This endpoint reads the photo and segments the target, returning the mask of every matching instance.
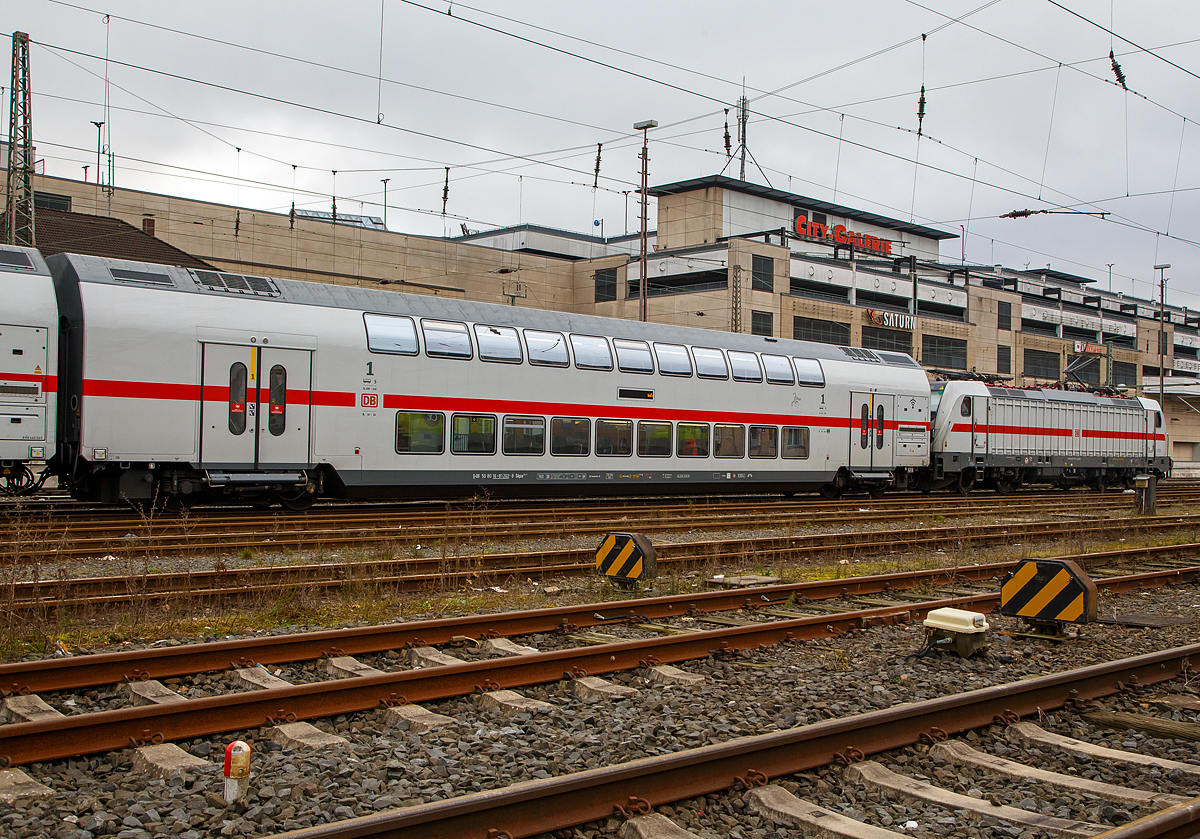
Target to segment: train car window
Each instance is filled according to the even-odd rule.
[[[868,404],[864,403],[861,408],[860,431],[860,448],[865,449],[870,448],[870,408]]]
[[[709,457],[709,440],[710,428],[708,424],[686,423],[681,422],[676,424],[676,449],[679,457]]]
[[[431,357],[470,359],[473,355],[469,332],[465,324],[457,322],[450,322],[422,319],[421,324],[425,342],[426,354]]]
[[[659,372],[663,375],[690,377],[693,372],[690,358],[685,347],[681,345],[654,343],[654,350],[658,363]]]
[[[496,454],[496,417],[489,415],[476,415],[454,414],[451,421],[451,453],[456,454]]]
[[[792,357],[798,377],[798,383],[803,386],[824,387],[825,381],[822,368],[818,359]]]
[[[474,328],[479,351],[480,360],[505,363],[521,363],[523,356],[517,331],[512,328],[476,324]]]
[[[728,379],[729,375],[724,356],[721,350],[713,348],[693,347],[692,352],[696,365],[697,374],[700,378],[719,379]]]
[[[619,370],[623,372],[642,373],[648,374],[654,372],[653,364],[648,345],[644,342],[635,340],[613,339],[613,345],[616,353]]]
[[[740,424],[716,424],[714,430],[714,456],[718,458],[743,458],[745,454],[745,426]]]
[[[730,364],[732,368],[734,380],[748,382],[761,382],[763,377],[757,356],[753,353],[730,350],[728,354]]]
[[[418,343],[416,330],[413,320],[409,317],[373,314],[367,313],[364,317],[368,347],[371,352],[408,355],[416,355],[418,351]]]
[[[1163,417],[1161,412],[1156,412],[1155,416],[1156,418],[1156,423],[1155,428],[1163,428]]]
[[[398,412],[396,416],[396,453],[420,453],[439,454],[444,451],[444,431],[445,417],[442,413]]]
[[[762,426],[750,425],[749,430],[749,457],[754,458],[773,458],[777,457],[778,439],[778,428],[771,426]]]
[[[545,451],[545,421],[542,417],[506,416],[503,422],[503,452],[507,455],[542,455]]]
[[[882,451],[884,444],[885,410],[883,404],[877,405],[876,418],[876,448]]]
[[[786,459],[805,459],[809,457],[809,427],[783,427],[782,457]]]
[[[966,417],[971,416],[972,412],[972,401],[970,396],[965,396],[960,407],[960,415]]]
[[[286,369],[280,365],[274,365],[271,369],[269,375],[269,403],[268,426],[269,433],[274,436],[279,436],[283,434],[286,428]]]
[[[581,369],[608,370],[613,370],[613,358],[606,339],[598,336],[580,335],[571,335],[570,340],[574,351],[576,367]]]
[[[229,406],[229,413],[228,426],[231,434],[240,435],[246,431],[247,372],[247,367],[241,362],[235,362],[230,369]]]
[[[787,357],[763,353],[761,357],[768,383],[791,386],[795,384],[794,374],[790,363]]]
[[[530,361],[532,365],[565,367],[569,365],[569,359],[565,339],[561,333],[553,332],[545,332],[526,329],[524,333]]]
[[[590,420],[586,419],[562,418],[552,418],[551,423],[551,454],[561,456],[585,456],[589,454],[590,434]]]
[[[638,455],[644,457],[669,457],[671,453],[671,422],[638,422]]]
[[[609,420],[601,419],[596,421],[596,455],[601,456],[632,456],[632,422],[627,420]]]

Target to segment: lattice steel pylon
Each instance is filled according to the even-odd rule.
[[[5,240],[7,244],[31,247],[35,246],[34,198],[32,181],[34,162],[29,65],[29,36],[22,32],[13,32],[11,99],[7,169],[7,187]]]

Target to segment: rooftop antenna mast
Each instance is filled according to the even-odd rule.
[[[740,165],[740,180],[745,181],[745,170],[747,146],[748,103],[748,99],[743,95],[738,102],[738,130]]]
[[[8,157],[5,243],[29,247],[35,246],[34,200],[32,178],[35,166],[34,158],[29,71],[29,36],[23,32],[14,32],[12,38],[12,70]]]

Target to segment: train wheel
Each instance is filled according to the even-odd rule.
[[[840,497],[844,488],[831,483],[825,485],[820,488],[819,493],[822,497],[832,500]]]
[[[883,484],[873,484],[867,489],[872,498],[882,498],[885,494],[887,487]]]
[[[1010,477],[1004,476],[996,479],[994,485],[994,489],[998,494],[1005,495],[1009,494],[1017,488],[1017,479]]]
[[[298,491],[288,492],[275,492],[275,499],[286,509],[299,512],[309,509],[316,500],[317,494],[312,484],[307,484]]]
[[[964,496],[968,495],[975,485],[975,474],[973,469],[965,469],[959,475],[955,488],[959,494]]]

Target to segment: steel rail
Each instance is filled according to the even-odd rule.
[[[659,663],[674,663],[809,638],[827,637],[880,624],[912,621],[939,607],[965,607],[990,611],[999,600],[999,592],[817,616],[496,659],[219,696],[160,706],[139,707],[0,726],[0,765],[9,766],[62,758],[136,745],[186,739],[289,721],[359,712],[392,705],[444,699],[476,692],[525,686],[566,678],[628,670]],[[1181,579],[1183,574],[1159,572],[1098,581],[1100,586],[1121,589]]]
[[[1146,685],[1166,681],[1189,669],[1191,657],[1200,655],[1200,644],[1146,655],[833,720],[654,757],[375,814],[280,834],[279,839],[437,839],[448,836],[483,839],[506,836],[516,839],[562,829],[632,811],[640,811],[687,798],[765,784],[770,780],[827,764],[907,746],[926,738],[932,741],[997,722],[1013,721],[1022,716],[1112,694],[1131,684]],[[1149,833],[1118,834],[1124,839],[1160,835]],[[1176,818],[1194,820],[1197,812],[1194,808]]]
[[[486,577],[569,575],[594,572],[594,552],[590,549],[560,549],[543,551],[293,565],[29,581],[6,585],[4,607],[23,616],[34,611],[176,600],[217,601],[307,589],[339,589],[345,586],[388,587],[413,593],[443,587],[446,583],[467,584]],[[916,549],[1012,541],[1011,526],[1003,525],[954,525],[938,528],[868,531],[658,544],[656,550],[661,564],[743,562],[749,557],[768,564],[831,552],[854,556],[867,549],[910,553]],[[1089,532],[1145,533],[1200,526],[1200,515],[1188,514],[1169,517],[1089,521]],[[1048,537],[1079,533],[1080,522],[1037,522],[1023,525],[1024,537]],[[1183,551],[1187,546],[1167,546]]]
[[[1200,798],[1196,798],[1096,835],[1091,839],[1193,839],[1200,834],[1200,827],[1195,823],[1200,822]]]

